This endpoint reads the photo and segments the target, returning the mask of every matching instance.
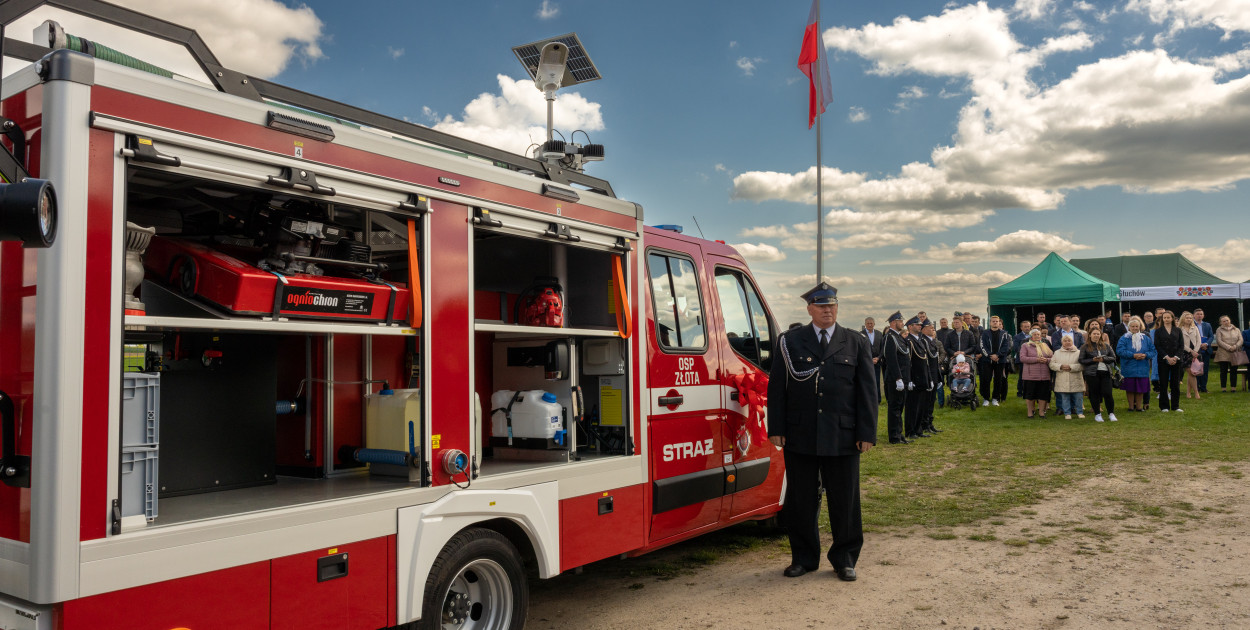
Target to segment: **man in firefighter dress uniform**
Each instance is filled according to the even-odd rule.
[[[889,443],[894,444],[905,444],[910,442],[905,438],[903,417],[906,397],[906,387],[910,380],[910,345],[903,333],[903,316],[897,311],[889,317],[882,350],[883,376],[887,406],[887,424]]]
[[[785,516],[792,552],[792,564],[783,571],[787,577],[797,577],[818,568],[821,547],[818,533],[819,479],[823,479],[834,543],[826,556],[842,581],[856,580],[855,567],[863,542],[859,484],[859,457],[876,443],[878,401],[871,353],[866,339],[856,331],[837,324],[838,307],[836,289],[823,282],[804,295],[812,322],[780,334],[768,387],[768,433],[773,444],[784,449],[786,476]]]
[[[909,380],[905,405],[904,424],[906,439],[930,437],[922,423],[925,411],[925,403],[932,391],[933,387],[929,370],[929,346],[921,334],[922,321],[916,316],[906,322],[909,333],[906,339],[910,350],[910,363]]]

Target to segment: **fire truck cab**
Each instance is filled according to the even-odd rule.
[[[785,468],[765,429],[766,379],[777,329],[743,258],[727,245],[644,226],[641,206],[618,198],[609,183],[553,162],[518,156],[223,69],[192,31],[93,0],[56,0],[59,6],[182,42],[199,58],[209,80],[193,82],[93,57],[101,46],[44,25],[49,46],[5,39],[5,53],[31,62],[3,80],[0,108],[9,149],[29,174],[55,186],[55,238],[47,248],[0,242],[0,410],[3,414],[0,502],[0,629],[131,630],[234,628],[520,628],[526,622],[528,569],[543,579],[612,556],[636,555],[738,522],[769,518],[779,512]],[[0,4],[0,21],[7,24],[37,2]]]

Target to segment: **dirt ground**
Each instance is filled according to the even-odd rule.
[[[532,583],[528,628],[628,629],[661,628],[962,628],[978,630],[1018,628],[1250,628],[1250,463],[1230,465],[1167,466],[1143,474],[1123,470],[1061,489],[1041,503],[986,522],[948,530],[916,529],[867,534],[856,583],[840,582],[829,567],[796,579],[781,576],[790,556],[779,542],[741,553],[728,552],[710,564],[659,578],[628,568],[646,558],[606,561],[588,566],[583,573]],[[680,546],[658,552],[677,562],[684,556]]]

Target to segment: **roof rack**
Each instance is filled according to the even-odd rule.
[[[0,34],[5,25],[41,6],[52,6],[177,44],[186,49],[219,91],[257,101],[268,100],[291,105],[346,121],[390,132],[405,137],[489,160],[497,165],[510,170],[527,172],[561,184],[575,184],[606,196],[615,197],[611,185],[605,180],[445,133],[423,126],[362,109],[228,69],[223,67],[195,30],[99,0],[0,0]],[[0,44],[0,54],[32,62],[51,52],[49,48],[5,37]]]

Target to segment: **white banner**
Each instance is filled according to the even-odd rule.
[[[1250,283],[1244,284],[1225,284],[1186,286],[1121,287],[1119,295],[1121,301],[1188,300],[1211,299],[1238,299],[1244,296],[1250,296]]]

